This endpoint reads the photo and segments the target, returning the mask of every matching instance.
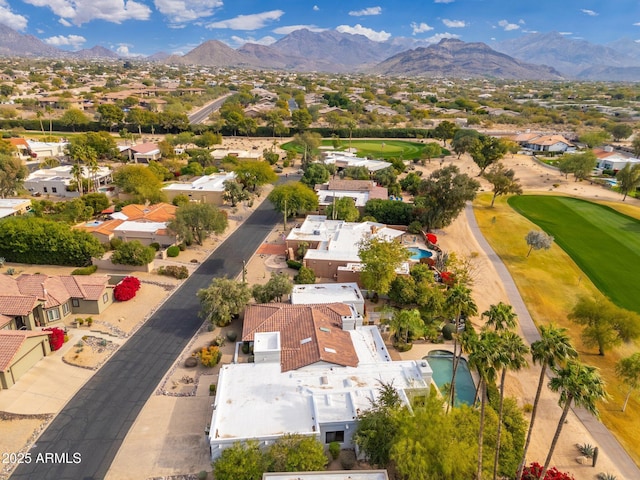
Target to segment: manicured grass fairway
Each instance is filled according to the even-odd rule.
[[[555,242],[566,251],[581,269],[589,277],[599,290],[619,306],[640,313],[640,298],[635,287],[637,283],[637,267],[640,263],[640,221],[620,213],[609,207],[582,200],[567,197],[522,195],[508,198],[509,205],[555,238]]]
[[[351,140],[351,148],[356,148],[358,157],[370,157],[376,159],[380,159],[401,158],[405,160],[419,159],[426,143],[436,141],[431,139],[423,143],[398,140]],[[287,142],[280,147],[286,150],[292,149],[302,154],[302,149],[291,142]],[[340,141],[340,145],[337,150],[347,150],[349,147],[349,140],[342,138]],[[330,140],[322,140],[322,147],[332,147],[334,141]],[[444,151],[445,155],[450,153],[448,151]]]

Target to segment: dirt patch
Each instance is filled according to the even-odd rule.
[[[72,348],[67,351],[63,357],[63,361],[68,364],[91,369],[98,369],[120,346],[111,340],[91,335],[84,335]]]

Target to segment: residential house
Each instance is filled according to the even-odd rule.
[[[58,158],[63,157],[67,154],[67,148],[70,143],[66,141],[54,142],[43,142],[31,140],[27,140],[30,151],[35,154],[35,158],[43,159],[49,157],[54,157]]]
[[[8,140],[15,150],[13,153],[14,156],[23,161],[27,161],[32,159],[32,153],[26,139],[22,138],[9,138]]]
[[[323,155],[323,162],[326,164],[335,164],[339,171],[349,167],[364,167],[372,174],[380,170],[390,167],[391,163],[383,161],[357,157],[354,153],[346,152],[325,152]]]
[[[24,187],[33,195],[53,195],[63,197],[80,197],[78,190],[70,190],[72,184],[75,184],[76,180],[71,172],[73,166],[69,165],[55,167],[46,169],[40,169],[33,172],[28,176],[24,183]],[[112,170],[108,167],[98,167],[95,172],[91,171],[88,167],[84,166],[82,176],[86,179],[90,179],[93,185],[93,190],[97,191],[112,182]]]
[[[256,440],[264,448],[285,434],[296,434],[315,437],[326,446],[335,441],[343,448],[356,448],[352,437],[357,428],[358,418],[378,396],[380,382],[393,385],[405,405],[429,394],[432,372],[426,360],[392,362],[378,328],[369,326],[358,326],[361,318],[354,309],[344,304],[304,305],[267,304],[250,306],[245,315],[243,338],[253,342],[255,362],[224,365],[220,371],[209,433],[209,440],[212,460],[219,457],[222,451],[238,441]]]
[[[356,282],[349,283],[322,283],[294,285],[290,297],[291,304],[296,305],[326,304],[335,303],[342,303],[354,307],[358,314],[364,317],[366,314],[366,310],[364,298]]]
[[[537,133],[531,133],[527,132],[516,136],[514,140],[524,148],[537,152],[564,152],[575,151],[576,148],[574,144],[561,135],[554,134],[550,135]]]
[[[15,216],[25,214],[31,210],[31,199],[15,198],[7,198],[5,199],[0,199],[0,218],[5,218],[11,216]]]
[[[102,243],[106,243],[115,238],[125,241],[137,240],[146,246],[156,242],[164,248],[175,244],[177,240],[176,235],[167,230],[167,223],[175,217],[177,207],[166,202],[153,205],[146,205],[132,204],[124,206],[121,211],[106,214],[109,219],[82,224],[77,227],[90,233]]]
[[[607,147],[593,149],[594,154],[596,155],[597,161],[596,168],[600,170],[609,170],[618,171],[625,167],[629,163],[633,165],[639,163],[640,163],[640,159],[633,157],[630,155],[623,152],[618,152],[608,145]]]
[[[126,148],[121,152],[125,155],[129,155],[134,163],[148,163],[151,161],[157,161],[162,158],[161,151],[156,143],[142,143],[142,144],[130,146]]]
[[[23,274],[16,278],[6,275],[0,276],[0,330],[30,330],[58,323],[73,313],[82,314],[99,314],[113,303],[113,288],[109,283],[109,277],[102,275],[80,276],[51,276],[39,274],[32,275]]]
[[[212,158],[216,161],[220,161],[228,156],[235,157],[239,161],[258,161],[262,160],[262,152],[258,151],[251,151],[235,149],[216,149],[211,152]]]
[[[40,360],[51,353],[51,349],[49,341],[49,333],[42,331],[28,331],[0,330],[0,390],[9,388],[16,383],[19,378],[23,375]]]
[[[345,267],[349,264],[360,264],[359,249],[360,243],[374,237],[393,242],[406,232],[375,222],[353,223],[340,220],[329,220],[323,215],[308,215],[302,225],[292,229],[286,239],[286,249],[292,249],[295,253],[302,242],[307,243],[308,249],[303,259],[303,264],[314,271],[317,277],[324,278],[333,278],[338,281],[359,282],[359,269],[354,269],[354,275],[346,280],[340,279],[338,275],[339,267]],[[402,268],[408,271],[408,264]]]
[[[386,470],[370,470],[364,471],[345,470],[341,471],[299,472],[275,473],[263,473],[262,480],[389,480],[388,474]]]
[[[208,203],[219,206],[224,203],[224,181],[235,181],[236,175],[234,172],[221,172],[197,178],[189,183],[174,183],[166,186],[162,190],[166,195],[170,202],[178,195],[185,195],[193,202]]]
[[[388,192],[387,188],[379,186],[375,181],[367,180],[353,180],[333,179],[326,183],[315,185],[315,189],[318,195],[319,203],[318,210],[320,214],[324,214],[328,206],[333,204],[335,200],[346,197],[352,198],[361,215],[367,202],[372,199],[388,199]]]

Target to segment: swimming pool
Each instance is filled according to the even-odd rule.
[[[422,258],[429,258],[433,255],[431,251],[416,247],[409,247],[408,250],[410,251],[412,255],[410,258],[412,260],[419,260]]]
[[[444,350],[435,350],[430,352],[427,356],[422,358],[427,360],[433,372],[433,380],[440,390],[446,384],[450,384],[452,375],[452,353]],[[457,369],[455,382],[456,398],[455,404],[458,405],[462,403],[469,405],[473,404],[475,399],[476,389],[475,383],[471,375],[466,359],[461,358]]]
[[[102,224],[104,222],[100,221],[99,221],[95,220],[97,221],[93,221],[85,223],[85,226],[88,227],[96,227]]]

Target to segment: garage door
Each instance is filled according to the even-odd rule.
[[[10,369],[13,376],[14,383],[34,365],[41,359],[44,357],[43,350],[40,342],[18,360],[14,363]]]

